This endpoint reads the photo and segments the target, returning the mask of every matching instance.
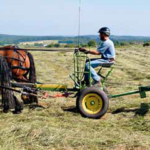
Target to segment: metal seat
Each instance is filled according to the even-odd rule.
[[[114,62],[110,62],[112,63],[105,63],[100,65],[101,67],[110,68],[113,64],[114,66]]]

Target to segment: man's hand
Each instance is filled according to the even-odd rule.
[[[87,50],[83,48],[79,48],[79,51],[84,52],[86,54],[87,54],[100,55],[101,53],[99,51],[95,50]]]
[[[79,48],[79,51],[84,52],[88,51],[87,50],[83,48]]]
[[[79,48],[79,51],[84,52],[82,53],[88,54],[89,52],[90,51],[83,48]]]

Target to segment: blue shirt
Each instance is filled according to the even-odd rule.
[[[97,51],[98,50],[102,55],[102,57],[107,59],[114,58],[115,60],[115,50],[114,43],[109,39],[105,41],[98,47]]]

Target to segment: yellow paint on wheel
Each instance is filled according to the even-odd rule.
[[[102,99],[98,94],[94,93],[90,93],[88,94],[83,98],[82,102],[82,106],[84,110],[85,111],[90,114],[96,114],[101,111],[102,107],[103,107],[103,103]]]

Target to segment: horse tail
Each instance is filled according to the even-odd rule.
[[[34,59],[32,54],[28,52],[28,55],[30,62],[29,77],[29,81],[33,83],[36,83],[37,82],[36,77],[36,71],[35,66]],[[35,102],[38,103],[38,98],[36,97],[30,96],[30,98],[31,102]],[[37,94],[37,93],[38,92],[34,93]]]
[[[36,81],[36,71],[35,66],[34,59],[32,54],[28,52],[28,55],[30,62],[29,77],[29,81],[33,83],[37,82]]]

